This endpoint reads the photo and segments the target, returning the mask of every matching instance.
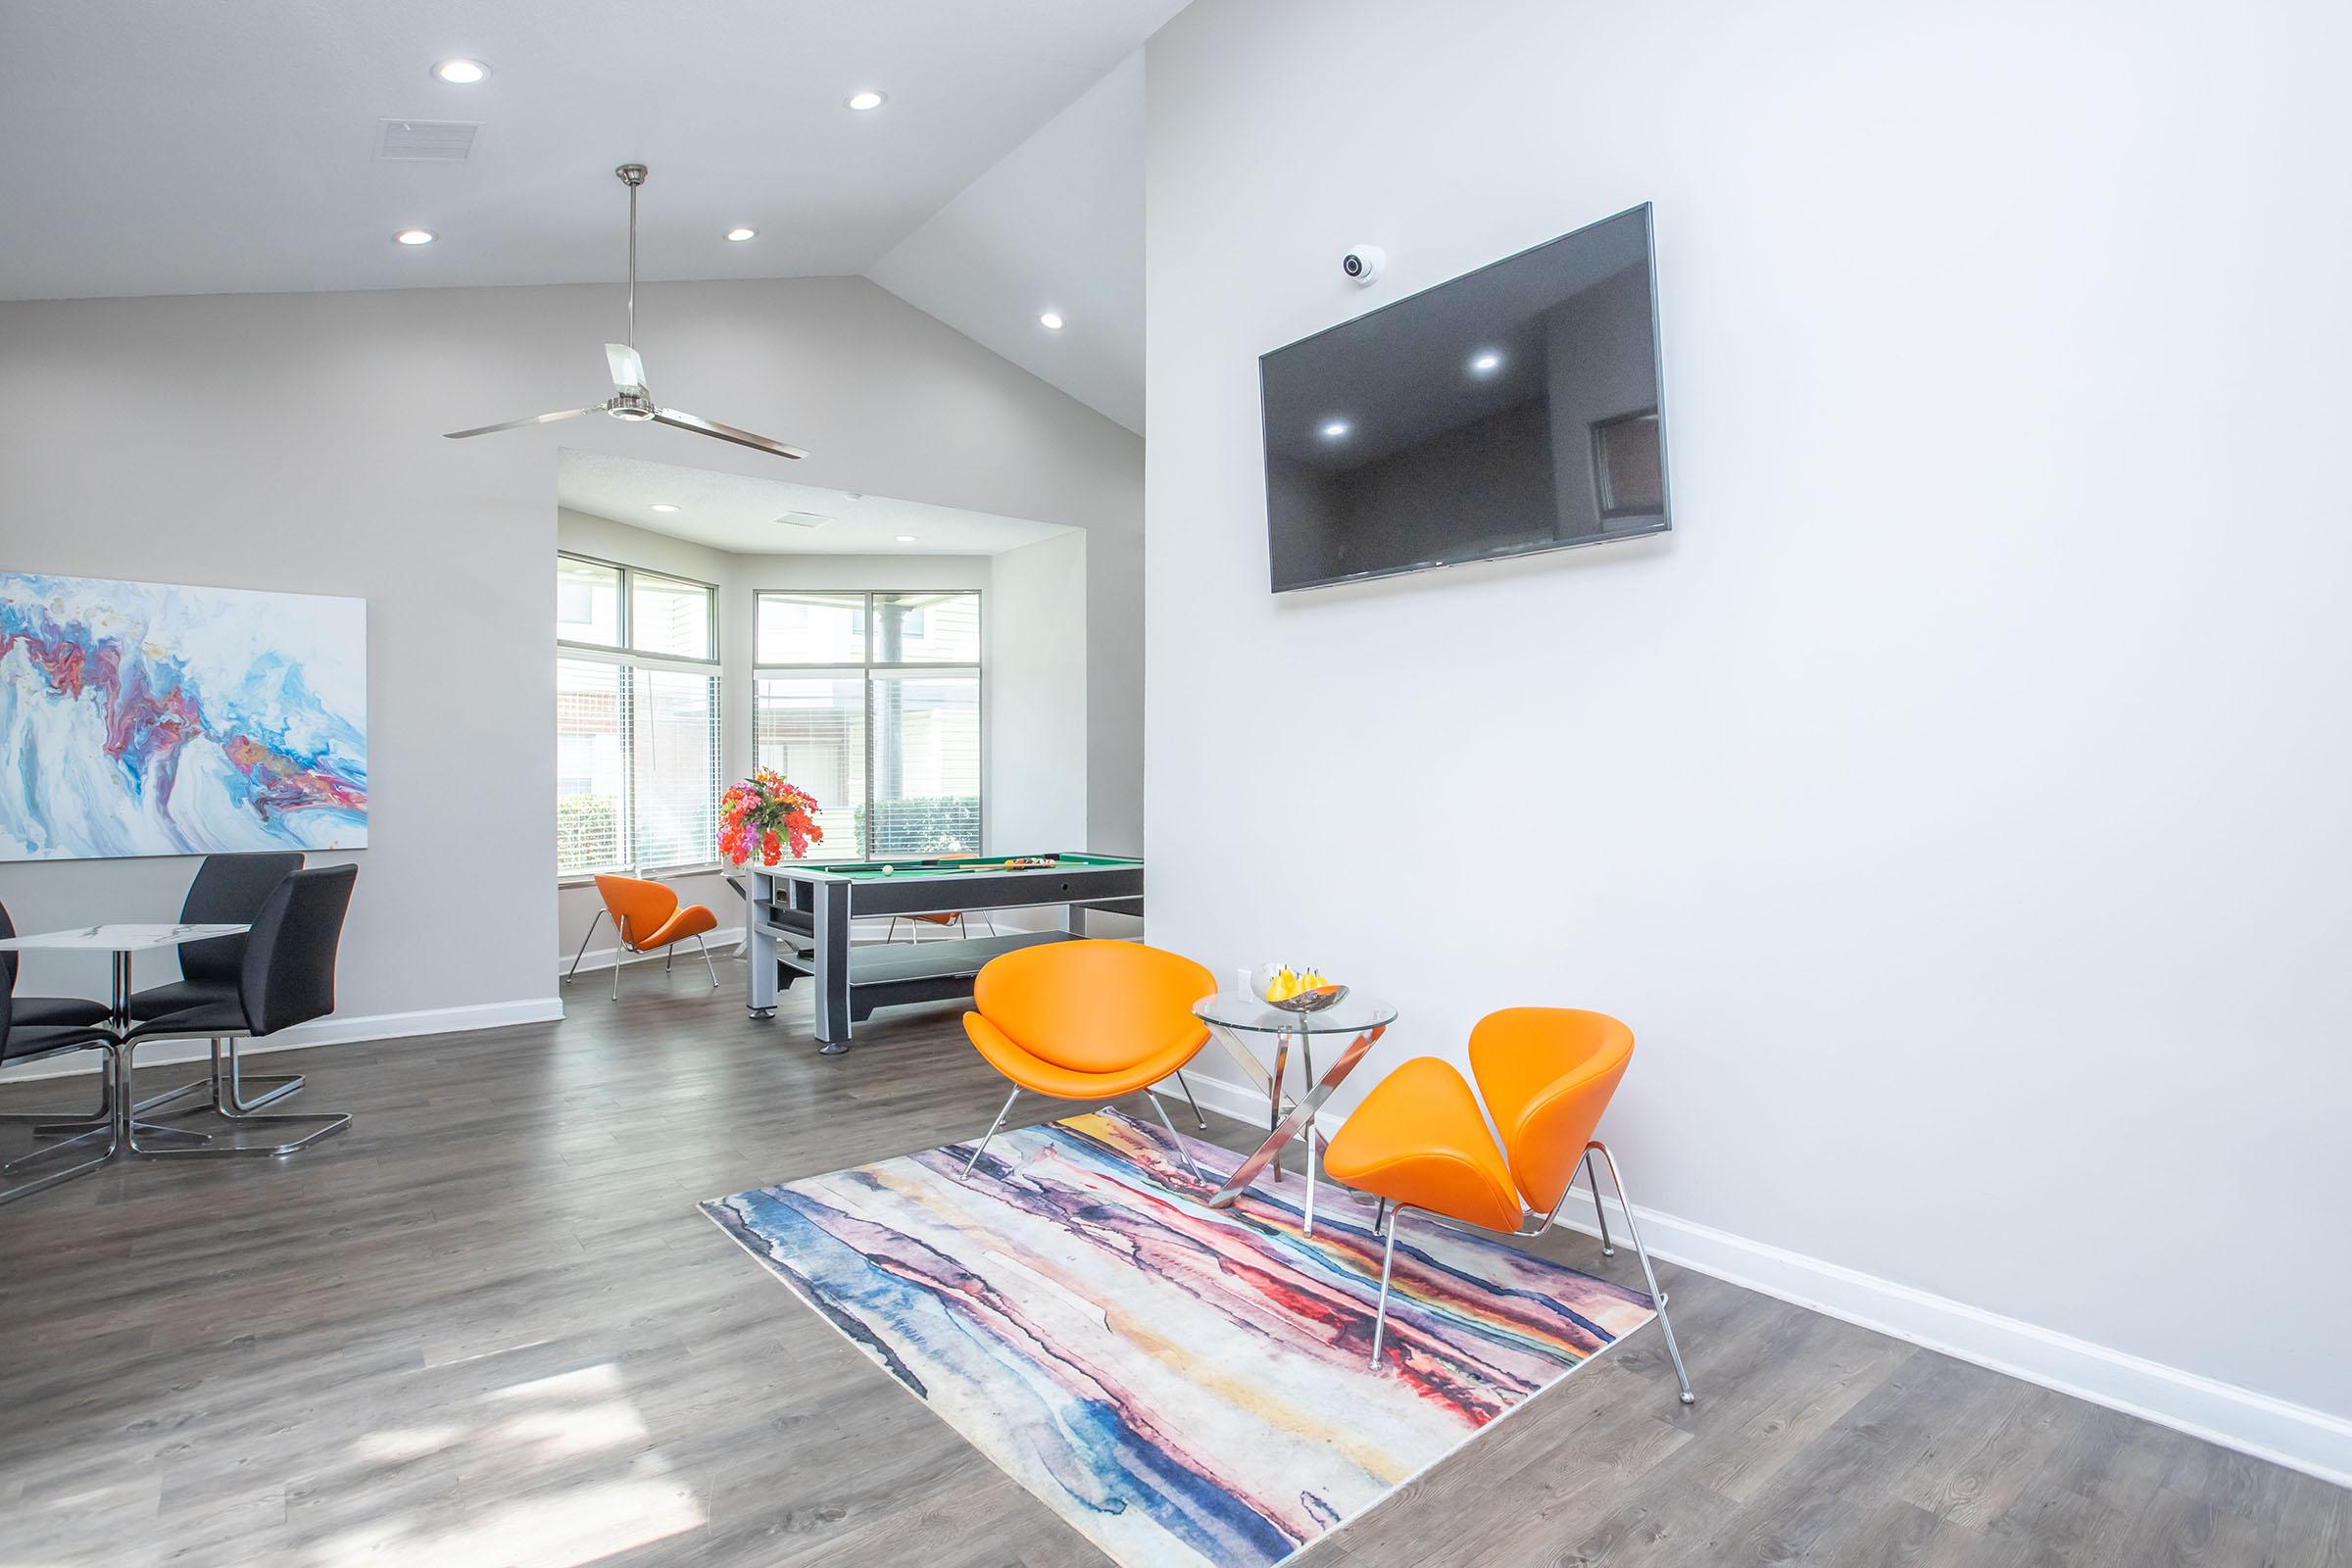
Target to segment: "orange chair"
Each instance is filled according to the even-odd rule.
[[[943,911],[939,912],[922,912],[892,916],[884,938],[886,942],[894,941],[897,927],[902,918],[910,924],[910,943],[918,944],[922,941],[921,930],[927,926],[947,931],[952,927],[955,937],[969,938],[968,924],[963,911]],[[980,911],[991,936],[999,934],[993,922],[993,915],[985,911]]]
[[[1591,1159],[1595,1151],[1607,1165],[1688,1405],[1694,1400],[1651,1262],[1641,1239],[1615,1157],[1593,1133],[1634,1051],[1629,1027],[1597,1011],[1523,1006],[1491,1013],[1475,1026],[1468,1044],[1472,1069],[1503,1144],[1498,1152],[1467,1081],[1449,1064],[1429,1056],[1408,1061],[1378,1084],[1327,1146],[1322,1169],[1339,1181],[1381,1198],[1387,1242],[1371,1360],[1378,1367],[1398,1219],[1407,1206],[1490,1231],[1532,1238],[1551,1228],[1581,1164],[1591,1185],[1605,1256],[1614,1254]]]
[[[996,957],[981,968],[974,982],[974,1009],[962,1015],[966,1034],[980,1053],[1014,1088],[963,1170],[967,1179],[1023,1090],[1062,1101],[1102,1101],[1145,1090],[1189,1169],[1200,1176],[1151,1086],[1180,1071],[1208,1040],[1207,1029],[1190,1011],[1195,1003],[1218,989],[1210,971],[1182,956],[1130,941],[1073,940],[1022,948]]]
[[[612,965],[614,1001],[618,999],[621,953],[642,955],[666,948],[665,971],[674,957],[674,944],[692,937],[701,950],[714,989],[719,983],[702,936],[716,927],[716,917],[710,908],[698,905],[681,907],[675,890],[662,882],[601,873],[594,878],[603,903],[582,942],[565,981],[576,971],[600,919],[610,913],[619,937]]]

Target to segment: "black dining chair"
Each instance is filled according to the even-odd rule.
[[[104,1003],[74,998],[13,995],[20,970],[20,953],[0,950],[0,986],[11,992],[12,1021],[21,1035],[32,1030],[101,1025],[109,1019],[110,1007]],[[106,1125],[106,1110],[87,1116],[77,1112],[38,1111],[0,1112],[0,1125],[35,1125],[47,1127],[70,1123],[99,1129]],[[0,905],[0,941],[18,934],[5,905]],[[53,1049],[89,1049],[82,1047],[59,1047]]]
[[[14,998],[15,965],[0,965],[0,1067],[74,1051],[99,1050],[108,1052],[102,1077],[102,1102],[96,1115],[86,1117],[17,1113],[5,1118],[10,1121],[67,1122],[66,1131],[87,1124],[87,1131],[0,1164],[0,1204],[11,1202],[98,1168],[116,1155],[121,1135],[116,1112],[119,1099],[113,1038],[104,1028],[86,1024],[30,1025],[19,1018]],[[69,1153],[84,1155],[75,1163],[9,1184],[4,1178]],[[104,1148],[92,1155],[89,1141],[101,1131],[109,1135]]]
[[[110,1010],[108,1004],[84,999],[39,996],[18,996],[13,999],[14,1018],[17,1025],[32,1027],[96,1024],[107,1020]],[[0,951],[0,971],[4,971],[6,984],[12,991],[18,976],[21,955],[14,951]],[[5,905],[0,903],[0,941],[10,940],[18,934]]]
[[[181,924],[252,924],[273,889],[305,863],[301,853],[249,853],[208,855],[199,866],[184,898],[179,918]],[[234,1001],[238,991],[248,937],[235,935],[183,945],[177,950],[181,979],[133,993],[128,1004],[131,1019],[139,1022],[200,1005]],[[210,1076],[180,1085],[138,1104],[140,1114],[202,1091],[248,1113],[300,1092],[304,1081],[300,1074],[270,1075],[242,1081],[238,1075],[235,1040],[229,1040],[224,1054],[217,1052]],[[245,1083],[263,1091],[250,1101],[241,1098]]]
[[[127,1082],[137,1045],[153,1038],[204,1038],[212,1042],[214,1096],[209,1108],[234,1123],[264,1127],[317,1124],[309,1134],[273,1146],[211,1142],[193,1147],[156,1148],[140,1144],[135,1125],[125,1136],[132,1152],[143,1156],[278,1155],[292,1153],[350,1125],[350,1115],[337,1113],[304,1115],[257,1114],[240,1102],[234,1055],[223,1057],[223,1048],[240,1039],[261,1039],[333,1012],[336,954],[358,868],[347,864],[292,871],[271,890],[251,921],[233,992],[207,996],[182,1008],[138,1021],[124,1037],[120,1071]]]

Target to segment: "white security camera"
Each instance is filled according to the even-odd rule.
[[[1367,286],[1379,277],[1385,266],[1386,259],[1385,252],[1379,247],[1371,245],[1359,245],[1352,248],[1344,256],[1342,266],[1347,276],[1361,286]]]

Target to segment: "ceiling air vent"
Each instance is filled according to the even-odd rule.
[[[419,161],[465,161],[469,155],[481,122],[385,119],[379,122],[378,158],[385,160]]]
[[[819,528],[835,520],[830,516],[811,513],[795,511],[782,514],[774,519],[778,525],[808,530]]]

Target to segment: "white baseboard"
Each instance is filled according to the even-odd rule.
[[[564,1014],[561,998],[552,996],[527,1000],[369,1015],[334,1015],[283,1031],[265,1040],[242,1043],[241,1056],[334,1044],[428,1036],[562,1020]],[[100,1060],[98,1053],[82,1052],[12,1069],[0,1081],[12,1083],[97,1072]],[[137,1058],[140,1067],[208,1059],[211,1047],[204,1040],[171,1040],[140,1048]]]
[[[703,939],[713,958],[728,957],[744,935],[744,928],[739,925],[706,932]],[[579,957],[579,973],[584,974],[593,969],[611,969],[617,948],[616,944],[588,950]],[[623,954],[620,960],[625,965],[664,958],[663,950],[649,954]],[[568,954],[559,953],[556,963],[559,974],[568,973],[573,967],[573,957]],[[699,962],[701,956],[694,948],[684,948],[679,957]]]
[[[2054,1330],[1639,1205],[1635,1214],[1652,1256],[2012,1376],[2161,1424],[2341,1486],[2352,1487],[2352,1420],[2088,1342]],[[1262,1126],[1267,1108],[1260,1095],[1230,1082],[1194,1071],[1186,1076],[1202,1105]],[[1590,1193],[1579,1187],[1563,1208],[1560,1224],[1595,1235]],[[1627,1236],[1622,1209],[1613,1199],[1605,1200],[1617,1242]]]
[[[1185,1080],[1203,1108],[1215,1109],[1224,1114],[1253,1125],[1264,1125],[1267,1115],[1267,1104],[1263,1096],[1242,1086],[1196,1070],[1185,1073]],[[1184,1092],[1171,1077],[1157,1086],[1161,1092],[1181,1098]]]

